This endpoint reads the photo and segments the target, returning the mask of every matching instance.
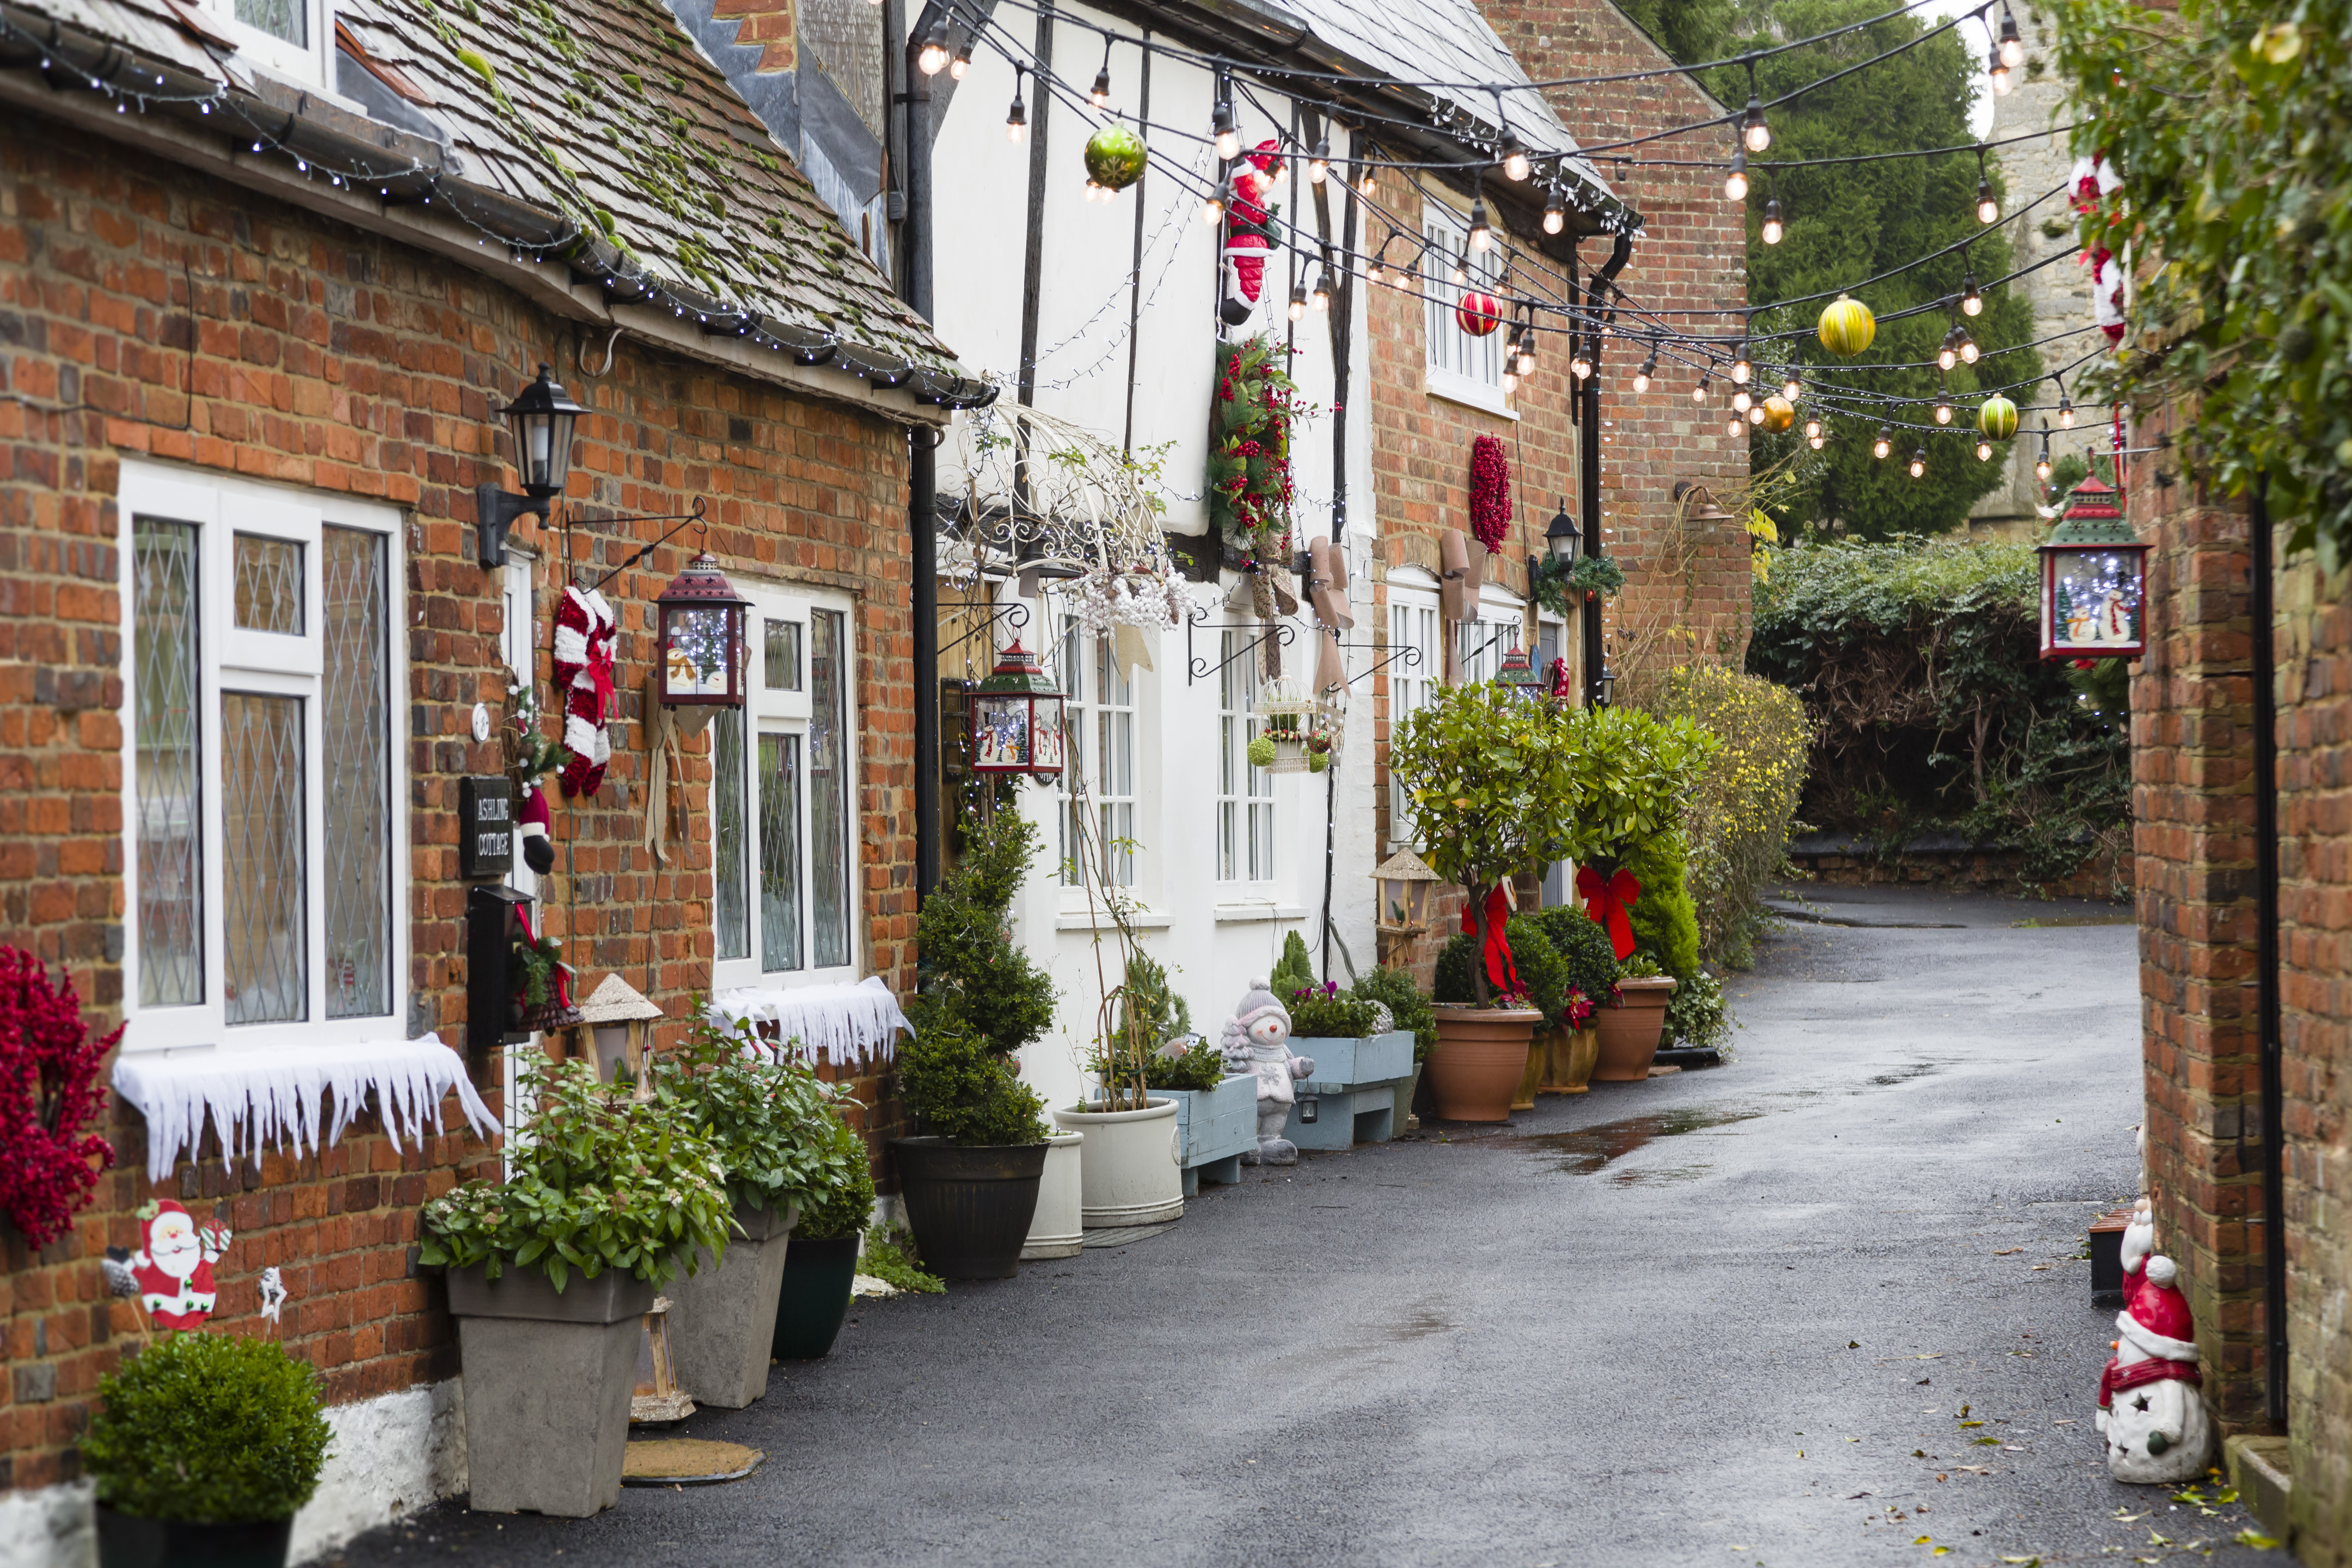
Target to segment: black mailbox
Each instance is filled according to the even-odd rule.
[[[503,775],[463,777],[459,782],[460,816],[459,835],[460,871],[465,878],[504,876],[512,870],[516,829],[513,781]]]
[[[520,989],[512,955],[522,936],[522,919],[532,900],[506,886],[477,886],[467,889],[467,1042],[469,1052],[485,1052],[530,1039],[530,1030],[520,1027],[515,1000]]]

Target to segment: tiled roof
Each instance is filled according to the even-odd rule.
[[[362,52],[403,85],[396,113],[402,130],[427,128],[450,153],[446,174],[556,217],[583,244],[569,257],[581,270],[642,281],[655,297],[757,313],[757,330],[799,345],[837,339],[847,368],[920,366],[947,377],[960,374],[951,354],[845,233],[835,215],[658,0],[337,0],[334,17]],[[13,5],[236,89],[255,85],[228,49],[202,43],[172,0],[12,0]]]

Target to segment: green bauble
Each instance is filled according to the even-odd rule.
[[[1112,124],[1098,131],[1085,143],[1084,159],[1088,174],[1097,184],[1116,192],[1136,183],[1144,174],[1149,155],[1142,138],[1125,125]]]
[[[1990,440],[2005,440],[2014,435],[2018,421],[2018,409],[2012,401],[1996,393],[1988,397],[1979,407],[1977,423],[1981,434]]]

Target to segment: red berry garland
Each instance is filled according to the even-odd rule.
[[[1501,549],[1512,514],[1507,468],[1500,441],[1491,436],[1479,436],[1473,442],[1469,513],[1473,534],[1491,552]]]
[[[101,1171],[114,1163],[114,1150],[100,1135],[82,1131],[104,1108],[105,1091],[99,1080],[100,1063],[123,1033],[121,1026],[95,1043],[89,1040],[69,974],[61,993],[52,991],[41,962],[18,949],[0,946],[0,1207],[36,1248],[67,1234],[74,1213],[87,1203]]]

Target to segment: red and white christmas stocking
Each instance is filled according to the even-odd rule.
[[[614,668],[617,616],[599,591],[568,586],[557,614],[552,653],[554,685],[564,697],[564,743],[573,755],[559,777],[565,797],[598,792],[610,757],[609,724],[614,700]]]
[[[553,862],[552,843],[550,833],[551,813],[543,790],[535,783],[528,787],[519,816],[520,833],[523,856],[527,867],[535,873],[544,875],[551,869]]]

